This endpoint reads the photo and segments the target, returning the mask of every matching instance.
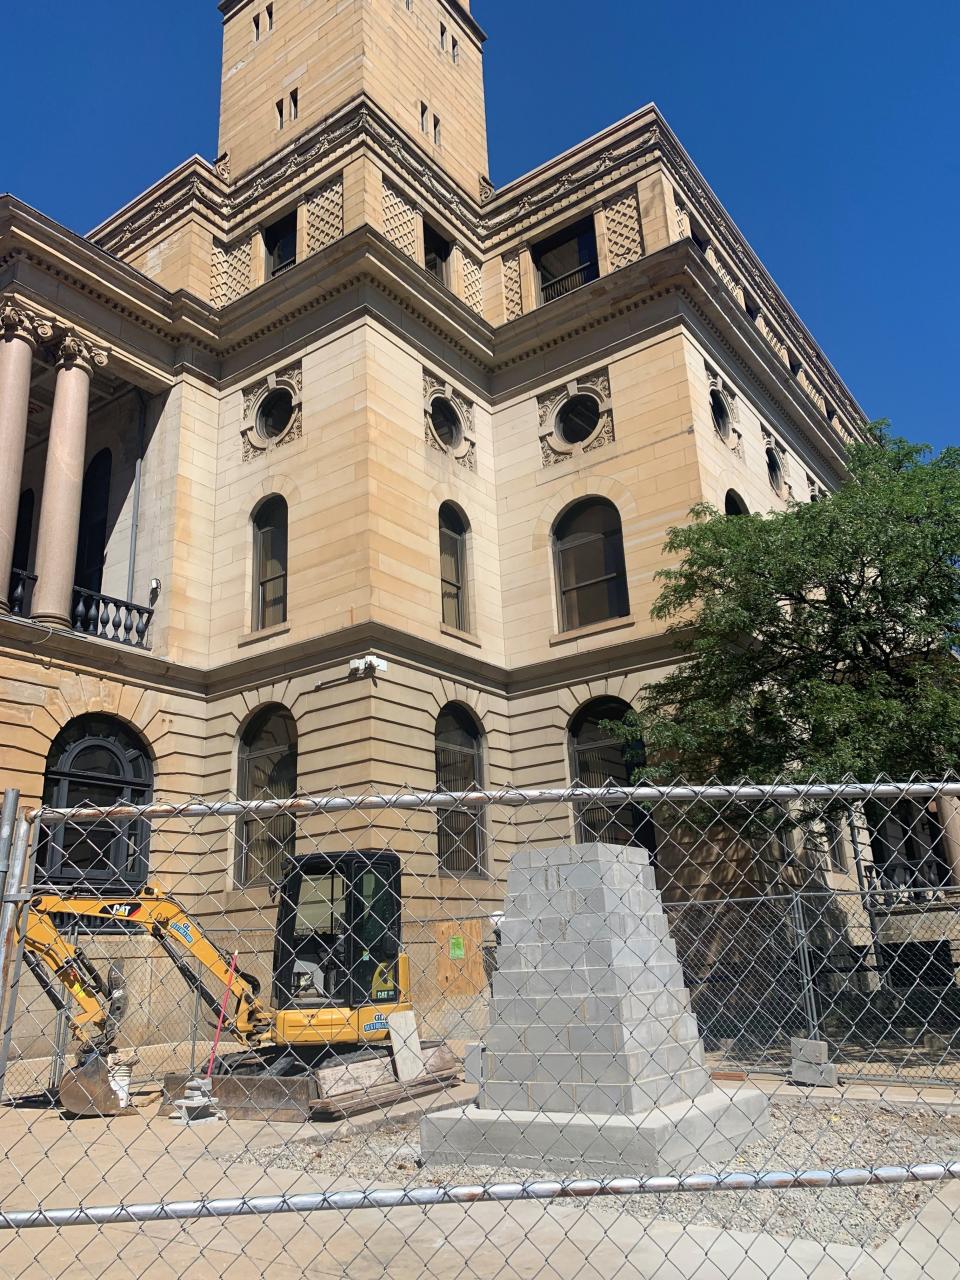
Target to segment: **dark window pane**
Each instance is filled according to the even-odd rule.
[[[280,800],[292,797],[297,791],[298,756],[296,727],[290,714],[283,708],[271,707],[258,714],[251,722],[241,741],[238,786],[239,798],[245,800]],[[238,833],[239,846],[238,857],[240,879],[244,883],[278,883],[282,877],[284,859],[293,852],[295,841],[295,821],[290,815],[260,816],[253,814],[241,820]]]
[[[254,519],[254,576],[253,629],[258,630],[286,622],[287,610],[288,513],[285,499],[278,497],[270,499],[259,508]]]
[[[438,789],[454,792],[469,791],[483,786],[481,732],[462,708],[450,705],[438,718],[436,729],[436,772]],[[453,875],[482,873],[484,860],[484,832],[482,811],[466,808],[438,811],[438,858],[441,871]]]

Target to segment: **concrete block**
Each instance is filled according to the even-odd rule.
[[[464,1066],[464,1079],[466,1084],[482,1086],[484,1081],[484,1060],[485,1052],[484,1047],[479,1041],[465,1045]]]
[[[794,1083],[812,1087],[837,1087],[839,1083],[839,1075],[836,1066],[829,1064],[819,1065],[793,1059],[791,1066],[791,1078]]]
[[[819,1065],[826,1065],[829,1060],[829,1046],[825,1041],[791,1038],[791,1058],[796,1061]]]

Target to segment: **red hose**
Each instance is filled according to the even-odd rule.
[[[235,951],[232,956],[227,984],[221,1006],[218,1023],[206,1075],[208,1079],[212,1079],[216,1054],[220,1041],[228,1003],[238,963],[238,952]]]

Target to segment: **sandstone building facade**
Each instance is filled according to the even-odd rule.
[[[596,729],[673,660],[651,611],[664,534],[703,499],[731,512],[772,510],[837,485],[845,446],[864,426],[863,413],[652,105],[498,190],[487,180],[482,31],[465,0],[225,0],[221,154],[214,163],[194,156],[84,238],[9,196],[0,197],[0,720],[0,777],[32,803],[124,794],[134,798],[412,787],[464,784],[555,786],[615,774],[619,766]],[[419,851],[424,868],[447,882],[497,871],[494,843],[451,826]],[[165,871],[158,851],[114,841],[86,873],[129,884]],[[258,889],[272,855],[251,839],[220,890]],[[65,837],[41,852],[48,876],[78,874]],[[389,664],[376,678],[350,676],[350,662],[373,655]]]

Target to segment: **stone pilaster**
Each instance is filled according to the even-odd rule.
[[[8,590],[11,574],[27,425],[33,354],[38,344],[53,339],[53,327],[50,321],[23,308],[15,299],[0,297],[0,458],[3,462],[0,466],[0,613],[9,612]]]
[[[108,353],[75,334],[67,334],[60,347],[56,387],[47,452],[36,561],[37,582],[32,613],[34,620],[60,626],[70,626],[84,469],[90,385],[94,369],[105,367]]]

